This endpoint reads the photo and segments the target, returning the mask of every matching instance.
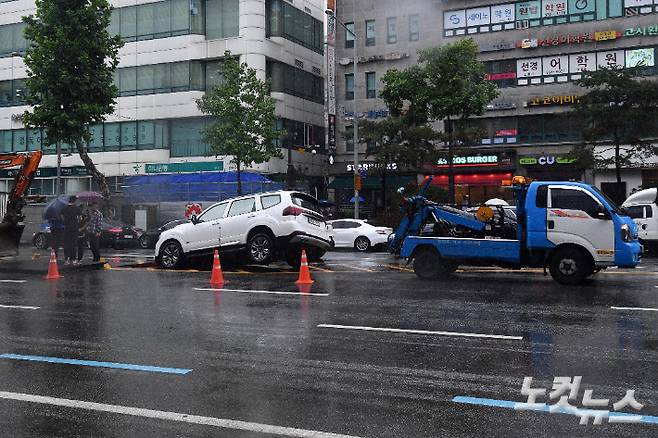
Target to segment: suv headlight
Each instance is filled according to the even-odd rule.
[[[623,241],[626,242],[631,242],[632,238],[630,230],[628,224],[622,224],[621,227],[621,236]]]

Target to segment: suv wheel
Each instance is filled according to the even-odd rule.
[[[184,258],[184,254],[182,249],[179,243],[173,240],[164,243],[161,248],[158,258],[158,262],[161,267],[167,269],[172,269],[180,267],[182,265]]]
[[[274,243],[272,237],[265,233],[257,233],[251,236],[247,244],[247,250],[249,259],[251,263],[260,264],[269,264],[272,259],[274,248]]]
[[[359,251],[361,252],[365,252],[369,250],[371,245],[371,244],[368,238],[364,236],[360,236],[355,239],[354,248]]]

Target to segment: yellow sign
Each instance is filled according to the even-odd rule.
[[[597,255],[608,256],[612,256],[614,255],[614,251],[612,250],[605,250],[601,249],[596,251],[597,253]]]
[[[563,105],[569,105],[580,102],[581,95],[557,95],[555,96],[540,96],[534,97],[529,101],[527,102],[527,106],[531,107],[534,106],[540,106]]]
[[[603,31],[595,32],[595,41],[599,41],[614,40],[620,37],[621,36],[620,32],[612,30],[608,31]]]

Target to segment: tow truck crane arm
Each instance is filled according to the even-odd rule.
[[[36,173],[43,154],[42,151],[34,151],[23,154],[0,154],[0,169],[19,166],[18,173],[14,180],[14,184],[8,195],[6,212],[0,223],[0,254],[16,252],[21,238],[24,227],[24,217],[22,210],[26,203],[24,197]]]

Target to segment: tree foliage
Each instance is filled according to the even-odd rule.
[[[233,157],[231,162],[237,166],[238,186],[238,194],[242,193],[241,174],[241,167],[262,163],[280,154],[275,141],[285,133],[275,128],[275,99],[270,96],[268,82],[258,79],[255,70],[240,62],[227,51],[224,56],[221,72],[223,80],[197,101],[198,108],[205,114],[213,115],[214,121],[202,128],[202,139],[210,144],[214,155],[229,155]]]
[[[118,64],[118,50],[123,44],[119,36],[111,36],[106,29],[110,23],[112,8],[107,0],[68,1],[62,0],[36,0],[36,14],[22,19],[26,24],[25,35],[30,44],[26,52],[24,60],[28,70],[26,84],[27,92],[26,101],[33,108],[23,114],[23,123],[32,128],[43,128],[46,133],[45,143],[50,146],[60,142],[75,146],[87,170],[98,184],[104,196],[109,199],[110,191],[103,174],[99,172],[88,154],[87,144],[90,140],[89,126],[95,124],[102,123],[107,115],[113,112],[118,90],[113,83],[113,74]]]
[[[610,68],[584,73],[578,84],[587,91],[574,106],[571,114],[578,123],[583,133],[583,142],[576,152],[581,159],[588,160],[597,168],[615,167],[617,182],[621,182],[621,168],[637,166],[645,159],[657,153],[658,149],[646,138],[656,135],[656,117],[658,113],[658,82],[638,77],[636,69]],[[608,147],[597,147],[597,145],[608,145]]]

